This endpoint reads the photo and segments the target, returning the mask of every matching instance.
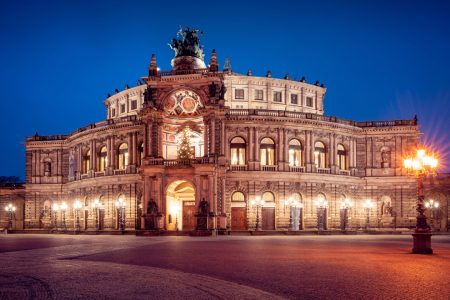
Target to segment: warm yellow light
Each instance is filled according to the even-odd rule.
[[[423,149],[419,149],[418,151],[417,149],[417,154],[418,158],[422,158],[425,154],[425,150]]]
[[[366,203],[363,203],[363,207],[365,208],[367,206]]]
[[[348,204],[350,200],[348,198],[344,200],[346,201],[345,202]]]
[[[260,201],[260,197],[258,197],[260,196],[256,197],[256,201],[259,202]]]
[[[265,202],[264,200],[261,200],[261,205],[263,206]]]
[[[406,168],[408,169],[412,167],[412,159],[408,159],[404,160],[405,169]]]
[[[286,207],[287,206],[289,202],[286,200],[285,203]]]
[[[93,204],[90,206],[95,207],[95,203],[91,203]]]
[[[67,208],[67,204],[66,206],[65,202],[62,202],[61,209],[66,210]]]
[[[295,207],[298,203],[297,201],[294,201],[294,202]]]
[[[289,199],[290,202],[293,202],[293,198],[291,196]]]
[[[436,209],[437,208],[439,207],[439,203],[437,201],[435,204]]]
[[[58,206],[59,205],[55,204],[54,203],[53,210],[57,211],[58,210]]]
[[[115,205],[118,207],[119,206],[119,202],[115,202]]]
[[[251,202],[252,205],[255,205],[255,201],[253,199]]]
[[[414,170],[416,170],[420,169],[420,161],[416,159],[412,162],[412,166]]]
[[[431,205],[429,203],[425,203],[425,205],[427,208]]]
[[[316,157],[320,154],[318,153],[320,152],[316,151],[314,153]]]
[[[431,160],[431,168],[437,168],[438,163],[438,159],[434,158]]]
[[[327,205],[327,201],[324,201],[324,206],[326,206]]]
[[[422,158],[422,162],[424,166],[430,166],[431,164],[431,160],[433,159],[429,156],[425,156]]]
[[[95,203],[98,203],[100,201],[97,199],[96,198]]]
[[[294,153],[294,150],[290,149],[292,150],[289,150],[289,153],[292,154]]]

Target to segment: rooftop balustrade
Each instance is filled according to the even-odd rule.
[[[0,188],[13,189],[23,189],[25,188],[24,184],[26,183],[24,182],[1,182],[0,184]]]
[[[246,109],[230,109],[229,116],[261,116],[280,117],[284,117],[302,119],[306,119],[330,122],[353,126],[362,128],[367,127],[399,126],[412,125],[417,125],[417,119],[403,120],[377,121],[373,121],[359,122],[340,118],[332,116],[320,115],[314,114],[312,113],[296,112],[280,110],[247,109]]]

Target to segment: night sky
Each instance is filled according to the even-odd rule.
[[[18,175],[25,178],[25,147],[19,143],[37,132],[41,135],[68,134],[80,127],[106,119],[106,111],[102,101],[116,89],[123,91],[126,83],[133,88],[141,76],[147,76],[151,55],[155,54],[158,67],[162,70],[171,70],[170,62],[174,54],[167,44],[174,38],[181,25],[203,30],[201,41],[206,53],[205,61],[209,62],[212,49],[216,50],[221,69],[228,56],[234,72],[246,74],[250,68],[254,76],[265,76],[270,69],[272,77],[283,78],[288,72],[290,77],[300,79],[305,75],[307,83],[315,83],[317,79],[328,88],[324,103],[325,114],[358,121],[412,119],[417,114],[424,133],[422,140],[440,152],[441,172],[450,172],[450,145],[448,130],[450,126],[450,78],[449,1],[362,1],[304,1],[16,1],[3,1],[0,10],[0,63],[2,70],[0,76],[3,125],[0,130],[2,162],[0,166],[0,175]]]

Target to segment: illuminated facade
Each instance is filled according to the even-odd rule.
[[[103,101],[107,109],[106,120],[80,128],[67,135],[26,137],[26,182],[24,187],[0,189],[1,204],[12,202],[20,209],[14,216],[14,229],[52,229],[54,220],[53,203],[67,202],[68,208],[65,215],[68,230],[75,228],[74,201],[80,201],[83,207],[80,213],[81,230],[94,230],[95,212],[91,205],[97,199],[101,205],[98,214],[99,230],[116,230],[119,226],[118,210],[114,203],[120,198],[125,201],[125,230],[208,230],[214,232],[226,230],[254,230],[256,225],[256,209],[249,204],[258,196],[266,202],[259,212],[263,230],[287,230],[291,225],[296,230],[315,230],[318,226],[318,212],[315,202],[322,197],[328,205],[324,212],[324,229],[343,229],[345,225],[341,203],[347,198],[354,203],[349,213],[349,227],[356,230],[365,228],[366,216],[362,203],[369,198],[376,205],[370,213],[371,228],[399,229],[413,228],[415,224],[417,193],[415,180],[405,176],[402,158],[415,148],[421,135],[416,119],[406,120],[358,122],[324,115],[323,106],[326,90],[323,86],[290,79],[288,74],[284,79],[272,78],[270,72],[264,77],[233,73],[229,67],[221,72],[214,51],[208,67],[189,69],[189,65],[198,65],[198,61],[191,62],[182,55],[172,61],[173,71],[159,71],[153,55],[149,69],[149,76],[144,76],[137,86],[116,93]],[[436,230],[448,230],[447,176],[426,182],[428,193],[441,201],[442,210],[435,218]],[[191,147],[196,159],[182,160],[176,158],[180,133],[188,125],[191,131]],[[284,203],[292,198],[300,204],[295,208],[290,208]],[[7,227],[7,217],[2,215],[0,226]],[[57,211],[58,228],[62,220],[62,212]]]

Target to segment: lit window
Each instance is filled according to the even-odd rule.
[[[343,147],[344,146],[340,144],[338,145],[337,154],[337,162],[340,170],[347,170],[347,165],[346,160],[347,154],[345,148]]]
[[[315,164],[317,168],[326,168],[326,150],[324,144],[321,142],[316,142],[315,145],[315,153],[314,151],[315,157]]]
[[[293,201],[297,201],[297,203],[302,203],[302,198],[300,193],[296,192],[293,192],[291,196]]]
[[[119,147],[118,164],[118,169],[125,169],[128,164],[128,148],[126,143],[122,143]]]
[[[272,194],[274,193],[269,192],[265,192],[262,197],[262,201],[263,200],[266,202],[273,202],[275,199],[274,195]]]
[[[294,139],[289,142],[289,166],[302,166],[302,146],[299,140],[295,139]]]
[[[104,146],[100,149],[99,156],[99,171],[105,171],[105,170],[107,166],[107,151],[106,146]]]
[[[265,138],[261,141],[260,150],[260,161],[261,165],[274,165],[275,163],[275,144],[273,140],[269,138]]]
[[[83,158],[84,164],[84,168],[83,173],[86,174],[87,174],[90,168],[90,150],[87,150],[84,157]]]
[[[237,192],[233,193],[232,197],[232,201],[245,201],[245,197],[243,193],[241,192]]]
[[[138,149],[139,153],[139,165],[142,165],[143,153],[143,146],[144,148],[143,142],[142,142]]]
[[[245,159],[246,144],[244,139],[240,137],[237,137],[233,138],[230,145],[231,151],[231,164],[234,165],[245,165],[246,157]]]

